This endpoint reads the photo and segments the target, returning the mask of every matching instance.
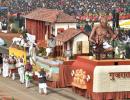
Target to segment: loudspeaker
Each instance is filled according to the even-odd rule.
[[[115,19],[112,19],[112,23],[113,21],[112,25],[113,29],[116,25],[115,26],[116,22]]]
[[[112,10],[112,14],[113,20],[116,18],[116,10],[114,10],[116,9]]]
[[[119,26],[119,13],[116,13],[115,16],[116,28],[120,27]]]
[[[116,10],[114,8],[112,11],[112,19],[113,25],[112,25],[114,29],[116,22]]]

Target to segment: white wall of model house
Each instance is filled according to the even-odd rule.
[[[60,28],[64,28],[64,30],[67,30],[69,28],[75,28],[76,30],[77,23],[55,23],[54,28],[54,30],[53,35],[54,33],[56,37],[57,35],[57,30]]]
[[[89,53],[89,45],[88,36],[83,33],[80,33],[80,34],[75,37],[74,36],[72,47],[71,47],[68,49],[72,48],[72,54],[75,55],[73,54],[78,54],[77,49],[77,42],[83,41],[82,42],[82,52],[83,54],[88,53]],[[67,45],[67,47],[68,47],[68,46]]]

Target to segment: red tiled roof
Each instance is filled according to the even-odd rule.
[[[13,38],[16,37],[20,37],[21,34],[11,33],[6,33],[8,34],[2,33],[0,31],[0,38],[4,39],[7,43],[7,47],[9,47],[11,45],[12,41]]]
[[[53,22],[51,23],[56,22],[77,22],[75,18],[74,17],[64,13],[64,12],[60,10],[50,9],[40,8],[38,9],[37,9],[26,15],[24,17],[28,19],[38,20],[48,22]]]
[[[73,17],[75,16],[71,16],[62,12],[62,13],[59,14],[57,18],[56,22],[77,22],[75,18]]]
[[[66,42],[74,37],[82,32],[81,30],[72,28],[70,28],[66,30],[62,33],[57,35],[56,40],[57,38],[57,42],[58,41]],[[83,31],[83,33],[84,33],[84,32]]]

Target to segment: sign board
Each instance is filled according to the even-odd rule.
[[[117,92],[130,91],[130,65],[112,65],[108,66],[96,66],[94,70],[93,83],[93,92]]]

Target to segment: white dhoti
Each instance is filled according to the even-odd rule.
[[[23,83],[24,83],[24,67],[20,67],[19,69],[18,67],[18,71],[20,78],[20,82]]]
[[[45,83],[39,83],[39,92],[41,95],[42,91],[46,94],[47,94],[47,84]]]
[[[2,74],[2,67],[3,67],[1,63],[0,65],[0,74]]]
[[[8,71],[9,73],[9,64],[7,63],[3,63],[3,77],[7,77],[9,75]]]
[[[3,33],[7,33],[9,31],[5,30],[2,30]]]
[[[12,77],[12,79],[15,80],[15,71],[14,73],[15,65],[13,64],[9,64],[9,77],[13,76]]]
[[[30,62],[32,65],[34,61],[35,63],[36,59],[36,48],[31,46],[29,49],[30,61]]]
[[[2,68],[0,66],[0,74],[2,74]]]
[[[104,50],[105,49],[112,48],[112,44],[111,46],[108,42],[104,42],[103,45]]]
[[[43,82],[40,83],[39,81],[39,92],[41,95],[43,91],[45,94],[47,94],[47,83]],[[39,72],[35,72],[35,75],[39,76],[37,77],[39,78],[43,78],[42,74],[41,76]],[[44,81],[43,79],[42,81]]]
[[[47,52],[46,56],[50,56],[48,55],[52,52],[52,48],[46,48],[46,54]]]

